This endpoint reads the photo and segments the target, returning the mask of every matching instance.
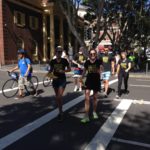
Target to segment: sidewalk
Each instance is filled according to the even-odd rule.
[[[36,73],[46,73],[47,72],[46,67],[47,69],[47,64],[34,64],[32,65],[33,67],[33,72]],[[148,73],[147,71],[147,75],[146,72],[130,72],[130,77],[145,78],[150,78],[150,69]],[[12,64],[10,65],[5,65],[0,67],[0,71],[7,71],[11,69],[12,68],[18,64]],[[73,75],[73,68],[72,71],[67,73],[69,75]]]
[[[45,74],[47,71],[47,64],[34,64],[32,65],[33,67],[33,73],[41,73]],[[10,65],[5,65],[0,67],[0,71],[7,71],[16,66],[18,64],[12,64]],[[71,72],[66,73],[72,75],[73,74],[72,70]]]

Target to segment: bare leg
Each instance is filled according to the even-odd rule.
[[[97,109],[97,91],[95,92],[94,90],[93,99],[93,109],[95,113]]]
[[[109,85],[109,81],[108,80],[104,80],[104,91],[106,95],[108,93]]]
[[[54,89],[56,96],[56,100],[59,111],[59,113],[62,113],[62,96],[64,92],[64,88],[57,88],[59,89]]]

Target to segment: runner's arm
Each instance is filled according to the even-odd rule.
[[[120,69],[120,64],[118,64],[116,73],[118,76]]]
[[[111,61],[111,67],[112,75],[116,74],[115,73],[115,62],[113,61]]]
[[[127,67],[126,72],[130,72],[129,71],[131,68],[131,62],[128,63],[128,69]]]

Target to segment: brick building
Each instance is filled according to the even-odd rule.
[[[47,0],[0,0],[0,57],[0,62],[3,66],[3,64],[9,64],[17,62],[17,51],[20,47],[26,49],[33,61],[45,61],[51,58],[54,54],[54,50],[57,45],[61,45],[66,51],[68,48],[68,44],[71,43],[70,32],[68,28],[67,22],[62,14],[55,4],[56,3],[50,2],[48,4]]]

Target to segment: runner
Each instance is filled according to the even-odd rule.
[[[75,56],[73,61],[71,62],[73,63],[75,68],[74,69],[74,77],[73,75],[75,84],[74,91],[75,92],[79,89],[80,93],[82,90],[82,83],[80,82],[83,70],[83,66],[85,62],[86,58],[83,53],[83,47],[80,47],[79,51]],[[78,87],[79,85],[79,88]]]
[[[89,119],[89,115],[90,99],[90,91],[93,90],[93,119],[98,119],[98,116],[96,112],[97,106],[97,94],[100,89],[100,74],[102,62],[101,61],[97,59],[97,54],[96,50],[92,49],[89,52],[89,59],[85,62],[82,77],[83,78],[86,72],[87,71],[88,71],[87,76],[85,83],[85,89],[86,87],[85,92],[85,115],[83,119],[82,118],[81,123],[86,123],[90,121]]]
[[[121,51],[121,58],[118,63],[117,71],[118,79],[118,95],[117,93],[116,98],[120,98],[120,97],[122,93],[121,91],[122,81],[124,77],[124,86],[125,88],[124,93],[127,94],[129,93],[128,88],[128,84],[129,72],[131,68],[131,63],[127,58],[127,53],[123,51],[122,53]]]
[[[53,78],[53,80],[52,84],[55,92],[57,105],[59,110],[59,113],[57,119],[58,117],[58,121],[63,121],[63,117],[62,102],[62,96],[64,92],[66,85],[66,77],[65,72],[67,72],[71,71],[71,70],[70,66],[68,62],[65,58],[61,58],[62,53],[63,51],[61,47],[57,47],[56,50],[56,58],[50,61],[50,70],[49,72],[54,74],[55,78]]]
[[[104,84],[104,93],[105,97],[107,97],[109,88],[109,81],[111,74],[114,75],[115,71],[115,65],[114,67],[115,62],[114,64],[114,58],[108,54],[108,48],[106,48],[104,52],[104,54],[101,59],[102,59],[103,67],[102,79]]]

